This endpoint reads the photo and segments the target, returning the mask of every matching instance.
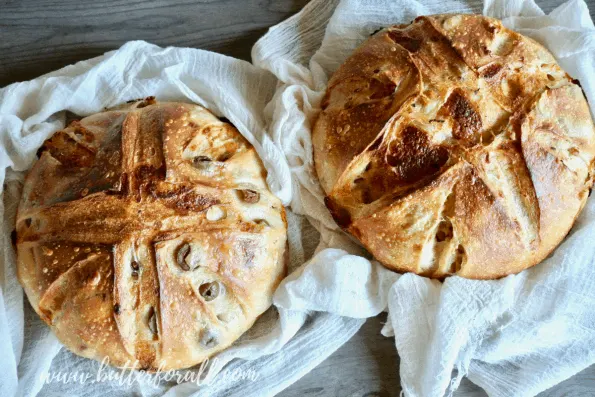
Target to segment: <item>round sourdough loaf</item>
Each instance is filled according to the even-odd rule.
[[[476,15],[434,15],[415,19],[411,24],[391,27],[376,32],[350,56],[331,78],[313,132],[314,160],[320,182],[326,194],[326,204],[339,225],[358,239],[378,260],[391,269],[439,278],[454,274],[469,278],[490,279],[518,272],[543,260],[565,237],[586,201],[593,183],[595,148],[595,128],[581,87],[559,67],[551,54],[535,41],[503,27],[500,21]]]
[[[114,366],[133,366],[148,370],[185,368],[200,362],[234,342],[270,305],[273,292],[285,273],[286,229],[285,213],[280,201],[270,193],[265,182],[266,172],[254,149],[231,124],[221,121],[203,107],[181,103],[156,103],[152,97],[78,120],[43,143],[39,159],[26,177],[17,217],[18,276],[34,309],[69,349],[82,356],[101,360],[106,356]]]

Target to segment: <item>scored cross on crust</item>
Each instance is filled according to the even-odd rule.
[[[270,304],[272,293],[285,271],[286,224],[282,204],[267,190],[264,169],[254,150],[230,124],[221,121],[199,106],[176,103],[158,103],[150,98],[86,118],[57,133],[45,143],[38,161],[27,177],[17,220],[17,241],[20,279],[34,308],[54,330],[62,342],[78,354],[100,360],[107,355],[113,365],[122,366],[128,361],[146,369],[188,367],[223,349],[239,337]]]
[[[550,53],[535,42],[503,27],[499,21],[475,15],[438,15],[418,18],[411,24],[391,27],[378,31],[353,53],[332,77],[321,105],[322,111],[313,130],[314,159],[318,176],[327,195],[326,203],[337,223],[360,240],[379,261],[390,268],[439,278],[453,274],[474,278],[495,278],[519,271],[544,259],[566,235],[585,202],[593,182],[595,150],[595,131],[588,106],[580,87],[558,65]]]

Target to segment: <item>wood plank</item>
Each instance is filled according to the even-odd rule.
[[[120,46],[127,41],[141,39],[163,46],[171,45],[207,49],[249,61],[251,47],[270,27],[299,11],[309,0],[147,0],[15,0],[0,0],[0,87],[16,81],[23,81],[76,62],[96,56]],[[561,0],[546,0],[538,3],[548,12],[559,4]],[[479,0],[470,0],[475,4]]]
[[[1,0],[0,8],[0,87],[16,81],[23,81],[76,62],[96,56],[117,48],[127,41],[141,39],[163,46],[195,47],[214,51],[249,61],[252,44],[272,26],[299,11],[309,1],[305,0],[264,1],[260,0],[88,0],[29,0],[7,1]]]

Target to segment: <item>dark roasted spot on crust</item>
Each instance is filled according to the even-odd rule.
[[[164,188],[155,184],[150,184],[147,189],[150,195],[156,199],[160,199],[165,206],[169,208],[186,211],[202,211],[216,204],[220,204],[220,201],[210,196],[204,195],[193,191],[191,187],[183,185],[168,185]]]
[[[374,197],[372,193],[369,189],[366,189],[365,187],[359,190],[361,190],[361,201],[365,204],[369,204],[373,202],[374,201]]]
[[[230,159],[233,155],[233,153],[229,152],[224,152],[223,154],[218,157],[216,161],[223,162],[224,162]]]
[[[149,96],[142,101],[144,102],[139,103],[137,106],[139,109],[147,106],[152,105],[156,103],[155,97],[153,96]]]
[[[469,145],[473,145],[479,143],[480,133],[482,126],[481,117],[465,96],[463,91],[457,88],[450,95],[445,103],[443,108],[450,114],[454,121],[453,129],[452,133],[455,138]]]
[[[215,199],[211,197],[195,193],[196,192],[189,192],[179,196],[178,198],[170,201],[166,201],[166,205],[171,203],[171,206],[180,209],[191,211],[201,211],[215,204],[219,203],[219,200]]]
[[[46,149],[45,145],[42,145],[42,146],[38,148],[36,152],[36,156],[38,159],[41,158],[42,153],[46,150]]]
[[[326,206],[329,210],[334,219],[341,228],[347,228],[351,223],[351,217],[348,211],[344,208],[335,202],[332,198],[327,196],[324,200]]]
[[[585,100],[588,102],[588,99],[586,93],[579,80],[577,79],[571,78],[572,83],[578,85],[581,89],[581,91]]]
[[[484,24],[486,31],[487,31],[491,34],[495,33],[497,29],[498,28],[489,21],[485,21],[485,20],[481,22]]]
[[[271,226],[269,222],[267,220],[263,219],[255,219],[254,222],[255,224],[267,227],[269,227]]]
[[[413,53],[418,51],[420,49],[422,42],[421,40],[407,36],[405,33],[399,30],[388,31],[389,38],[404,48],[408,51]]]
[[[484,67],[481,71],[481,76],[484,78],[489,79],[495,76],[502,69],[502,65],[497,63],[493,63]]]
[[[378,99],[387,97],[395,93],[396,84],[392,81],[381,81],[375,78],[370,81],[370,89],[372,92],[369,99]]]
[[[90,167],[93,163],[95,158],[95,153],[90,149],[77,142],[64,131],[59,131],[46,141],[38,153],[39,155],[46,150],[65,167],[82,168]]]
[[[410,183],[419,181],[426,177],[437,173],[448,160],[449,156],[447,149],[441,146],[436,146],[431,144],[428,137],[424,132],[413,126],[408,126],[402,131],[400,140],[396,140],[392,142],[388,150],[386,158],[388,164],[392,166],[399,182],[403,182]]]
[[[116,315],[120,314],[120,305],[117,303],[116,303],[113,308],[114,312]]]

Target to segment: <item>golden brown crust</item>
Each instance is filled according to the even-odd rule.
[[[313,133],[314,157],[317,173],[327,196],[325,202],[339,225],[357,237],[377,259],[390,268],[439,278],[452,274],[481,279],[495,278],[518,272],[543,260],[565,237],[585,202],[595,174],[595,128],[584,96],[579,86],[559,67],[551,54],[536,42],[503,27],[500,21],[476,15],[435,15],[418,18],[410,24],[386,28],[374,34],[340,67],[330,80]]]
[[[74,122],[45,142],[40,157],[27,176],[17,217],[18,276],[33,307],[67,347],[79,355],[100,360],[107,355],[114,366],[134,365],[149,370],[191,367],[230,345],[270,306],[273,292],[285,273],[286,229],[285,213],[280,201],[267,190],[266,172],[255,151],[231,124],[222,122],[202,107],[183,103],[159,103],[149,97]]]

